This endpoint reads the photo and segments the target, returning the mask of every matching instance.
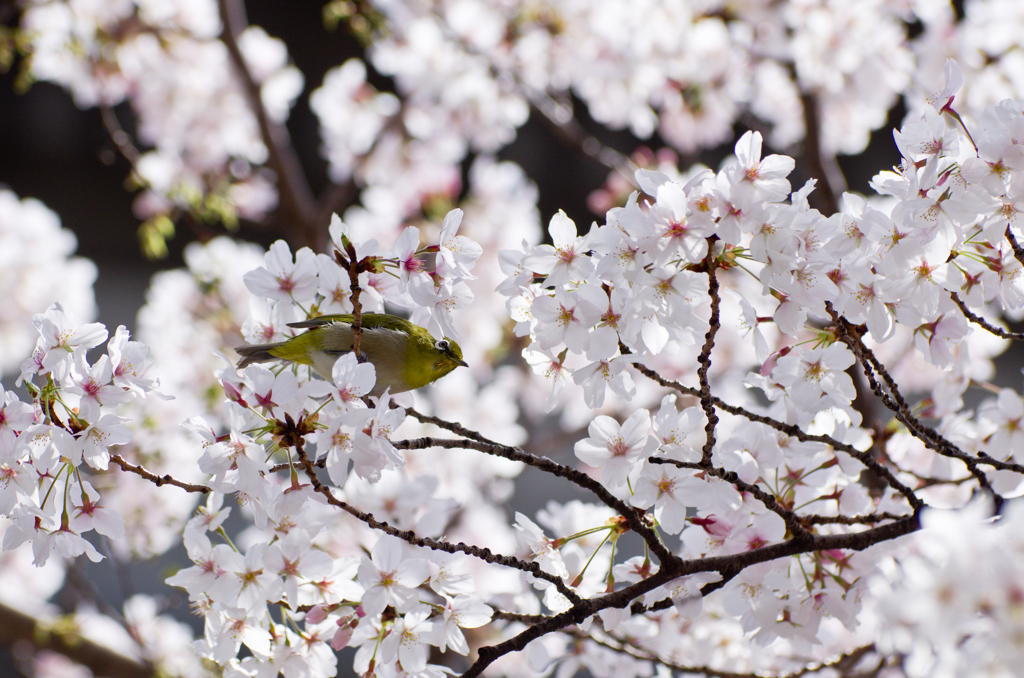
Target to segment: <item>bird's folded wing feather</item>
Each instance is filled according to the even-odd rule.
[[[338,315],[327,315],[286,324],[290,327],[299,329],[321,327],[336,323],[351,325],[355,318],[350,314],[342,314]],[[389,329],[399,329],[392,326],[396,319],[386,314],[372,313],[366,313],[361,316],[361,327],[370,329],[382,327]]]

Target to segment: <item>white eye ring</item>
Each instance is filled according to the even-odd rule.
[[[447,340],[443,339],[435,342],[435,348],[440,351],[446,351],[450,348],[450,344]]]

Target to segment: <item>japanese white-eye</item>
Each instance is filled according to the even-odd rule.
[[[359,345],[360,360],[366,360],[375,366],[377,383],[368,395],[379,396],[389,387],[392,394],[422,387],[446,375],[459,366],[469,366],[463,360],[460,345],[448,338],[437,340],[426,329],[397,316],[387,314],[365,313],[360,315],[362,332]],[[353,314],[323,316],[287,325],[294,328],[308,328],[308,331],[282,342],[238,347],[235,351],[242,356],[236,366],[241,369],[250,364],[278,360],[283,360],[307,365],[328,381],[332,381],[332,368],[339,357],[353,349]]]

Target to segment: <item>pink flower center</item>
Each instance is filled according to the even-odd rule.
[[[688,232],[688,230],[684,222],[672,222],[666,232],[665,237],[672,238],[684,238]]]

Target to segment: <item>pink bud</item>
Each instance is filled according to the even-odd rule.
[[[325,620],[328,616],[328,612],[323,604],[317,604],[306,614],[306,620],[308,623],[317,624]]]
[[[350,626],[338,627],[329,645],[336,651],[347,647],[348,643],[351,638],[353,632]]]

